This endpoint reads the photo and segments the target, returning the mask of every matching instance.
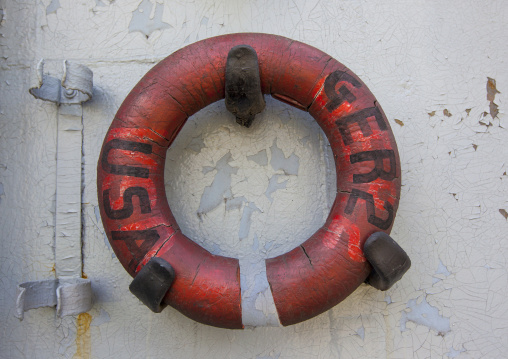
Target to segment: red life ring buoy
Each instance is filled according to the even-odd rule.
[[[280,256],[266,260],[266,272],[281,325],[287,326],[309,319],[331,308],[348,296],[365,280],[371,269],[362,252],[363,243],[374,232],[391,230],[400,195],[400,168],[397,147],[387,119],[377,101],[361,80],[346,67],[328,55],[308,45],[275,35],[243,33],[216,37],[197,42],[173,53],[150,70],[128,95],[118,111],[105,138],[98,164],[98,197],[103,224],[112,247],[123,266],[134,277],[152,257],[161,257],[173,267],[176,277],[163,301],[198,322],[224,328],[242,328],[240,273],[238,259],[213,255],[182,234],[169,208],[164,187],[164,169],[166,152],[189,116],[214,102],[225,98],[225,66],[229,50],[236,45],[246,44],[255,49],[258,56],[262,92],[309,113],[319,124],[328,138],[334,155],[337,172],[337,196],[326,223],[303,244]]]

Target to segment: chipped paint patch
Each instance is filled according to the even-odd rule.
[[[240,259],[240,276],[242,296],[242,317],[243,323],[246,327],[269,326],[276,327],[280,326],[274,302],[266,275],[266,270],[264,261],[255,260],[251,259]]]
[[[155,31],[159,30],[160,31],[173,27],[169,24],[162,21],[164,5],[160,3],[152,4],[151,0],[143,0],[139,5],[137,9],[133,12],[131,20],[129,24],[129,32],[141,32],[147,38]]]
[[[99,315],[94,317],[93,318],[90,325],[93,326],[100,326],[106,323],[110,322],[111,319],[109,313],[102,308],[101,307]]]
[[[200,153],[201,151],[205,146],[205,144],[202,136],[200,135],[201,136],[194,137],[187,146],[186,148],[191,150],[197,153]]]
[[[261,166],[265,166],[268,164],[268,160],[267,151],[264,149],[253,155],[247,156],[247,159],[256,163]]]
[[[265,192],[265,196],[273,203],[273,199],[271,195],[276,191],[280,189],[285,189],[288,182],[287,178],[284,182],[279,183],[278,181],[279,177],[283,176],[281,175],[277,175],[277,174],[272,176],[269,180],[269,182],[267,188]]]
[[[438,308],[431,306],[426,300],[426,296],[423,296],[419,304],[416,299],[411,299],[407,304],[406,308],[411,310],[402,312],[400,323],[400,332],[407,331],[406,324],[409,321],[419,325],[425,326],[435,331],[440,335],[443,335],[451,331],[450,324],[450,319],[440,315]]]
[[[46,7],[46,15],[52,14],[57,12],[58,9],[62,7],[61,6],[59,0],[52,0],[50,4]]]
[[[271,158],[270,163],[272,167],[275,171],[281,170],[287,175],[298,175],[299,163],[299,157],[293,153],[289,157],[285,157],[282,151],[277,145],[277,138],[275,138],[273,143],[271,147],[270,146]]]
[[[457,350],[452,347],[451,347],[449,351],[445,355],[450,358],[452,358],[452,359],[457,357],[462,353],[466,351],[464,348]]]
[[[251,220],[252,214],[255,212],[263,212],[253,203],[255,202],[251,202],[247,204],[249,205],[244,206],[243,213],[240,222],[239,234],[238,235],[240,240],[247,238],[249,233],[252,221]]]
[[[434,284],[442,280],[442,279],[438,277],[441,276],[447,277],[451,275],[447,268],[442,262],[440,259],[439,262],[438,267],[433,278],[433,284]]]
[[[237,173],[238,169],[239,168],[230,166],[229,163],[232,159],[231,152],[228,152],[216,163],[215,168],[217,171],[211,185],[205,188],[201,198],[200,204],[197,213],[199,217],[218,207],[224,200],[226,198],[232,197],[231,188],[231,175]]]
[[[361,325],[363,326],[359,328],[356,332],[356,333],[363,341],[365,338],[365,329],[363,325]]]
[[[498,105],[494,102],[496,94],[497,94],[501,93],[497,90],[496,84],[496,80],[492,78],[488,77],[487,78],[487,87],[486,85],[487,93],[487,100],[490,102],[489,107],[490,114],[493,119],[499,114]]]

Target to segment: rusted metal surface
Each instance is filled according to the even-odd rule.
[[[258,53],[261,91],[310,113],[320,125],[328,138],[334,154],[337,171],[337,197],[325,225],[299,247],[283,255],[266,261],[267,276],[282,326],[295,324],[326,311],[344,299],[366,279],[371,269],[362,252],[364,242],[373,233],[381,231],[389,233],[397,210],[400,191],[400,166],[396,143],[385,115],[370,91],[350,70],[326,54],[310,46],[278,36],[261,34],[232,34],[204,40],[177,51],[158,64],[142,78],[120,107],[105,139],[98,166],[98,192],[104,226],[113,248],[125,268],[134,276],[153,256],[164,258],[175,270],[176,278],[164,301],[196,321],[225,328],[242,328],[239,270],[238,260],[213,255],[194,243],[180,232],[167,203],[163,178],[166,151],[189,116],[225,96],[225,70],[228,53],[233,46],[247,44]]]
[[[250,127],[256,114],[262,112],[266,105],[261,89],[258,59],[257,55],[254,49],[247,45],[239,45],[234,47],[229,51],[226,65],[225,82],[225,104],[227,109],[236,116],[236,122],[246,127]]]

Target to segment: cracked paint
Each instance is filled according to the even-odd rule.
[[[459,8],[453,1],[436,4],[393,1],[352,3],[340,1],[249,2],[185,1],[166,3],[150,0],[63,2],[52,14],[45,13],[52,0],[37,2],[0,0],[0,69],[0,179],[5,193],[0,196],[0,353],[7,358],[71,358],[76,352],[77,318],[56,319],[51,309],[29,310],[21,323],[13,315],[13,300],[18,282],[53,278],[56,144],[56,109],[33,100],[26,90],[31,86],[33,59],[47,58],[47,71],[59,70],[64,59],[75,59],[94,70],[94,99],[83,108],[83,203],[84,267],[92,283],[96,303],[90,314],[94,317],[89,327],[91,358],[126,357],[226,358],[502,358],[506,356],[508,259],[506,231],[508,207],[506,103],[506,22],[508,7],[504,1],[494,1],[488,4],[467,0]],[[321,49],[350,67],[376,95],[391,123],[401,156],[402,194],[392,236],[407,251],[413,262],[412,269],[385,294],[363,285],[338,307],[295,327],[225,331],[196,324],[171,308],[158,315],[150,313],[127,289],[131,279],[105,243],[101,220],[94,215],[97,205],[96,170],[100,147],[116,111],[131,89],[154,64],[186,44],[214,35],[250,31],[280,34]],[[266,96],[267,107],[248,131],[235,128],[234,120],[221,104],[212,105],[188,119],[192,126],[184,127],[167,157],[165,179],[167,198],[183,232],[210,252],[263,263],[264,258],[276,256],[298,246],[323,224],[334,196],[333,156],[325,151],[328,144],[305,115]],[[230,195],[200,220],[196,215],[205,188],[216,178],[216,163],[230,150],[236,174],[231,174]],[[416,298],[415,308],[424,297],[452,329],[441,337],[435,329],[406,320],[406,332],[399,329],[410,298]],[[299,157],[298,177],[271,168],[271,151],[275,138],[285,157],[294,154]],[[252,203],[263,212],[253,211],[247,237],[239,241],[240,223],[247,203]],[[272,202],[264,193],[275,174],[287,187],[271,193]],[[204,145],[198,152],[186,146],[201,133]],[[128,30],[134,16],[141,25],[137,35]],[[269,308],[256,294],[252,308]],[[150,25],[156,14],[161,29]],[[148,9],[143,15],[138,9],[143,2]],[[260,157],[248,158],[264,151],[266,162]],[[495,81],[495,88],[489,87],[489,77]],[[357,331],[364,327],[364,341]],[[225,125],[231,132],[218,130]]]

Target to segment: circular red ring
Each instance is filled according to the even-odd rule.
[[[396,143],[385,115],[374,97],[363,82],[346,67],[328,55],[308,45],[275,35],[242,33],[216,37],[197,42],[173,53],[150,70],[128,95],[118,111],[105,138],[98,164],[98,198],[103,224],[112,247],[123,266],[133,276],[154,256],[163,258],[175,269],[176,279],[163,301],[200,323],[227,328],[242,328],[241,299],[239,264],[237,259],[213,255],[182,234],[169,208],[164,189],[164,169],[166,152],[188,117],[210,104],[224,98],[225,66],[229,50],[236,45],[246,44],[254,48],[258,54],[262,92],[310,113],[319,124],[328,138],[334,155],[337,172],[337,196],[326,223],[302,245],[283,255],[266,260],[266,271],[281,325],[287,326],[309,319],[331,308],[348,296],[364,281],[371,269],[363,256],[363,242],[373,233],[379,231],[390,232],[398,205],[400,193],[400,165]]]

